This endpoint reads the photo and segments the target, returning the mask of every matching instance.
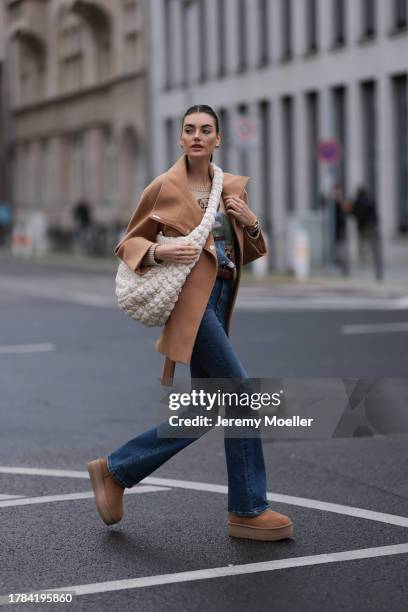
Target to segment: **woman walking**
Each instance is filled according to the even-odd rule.
[[[189,364],[192,379],[211,379],[215,378],[248,380],[248,375],[233,349],[229,337],[230,322],[238,288],[242,266],[266,254],[267,250],[258,220],[247,204],[246,177],[225,172],[222,195],[213,227],[197,261],[187,278],[177,302],[156,343],[156,348],[166,356],[162,376],[162,384],[171,383],[176,362]],[[115,249],[115,254],[136,273],[143,274],[149,267],[168,262],[183,264],[193,263],[200,250],[194,246],[169,243],[158,245],[154,239],[160,230],[166,236],[186,235],[200,223],[209,200],[214,170],[211,164],[213,152],[221,143],[219,120],[213,109],[206,105],[196,105],[187,110],[182,121],[180,143],[184,153],[169,170],[156,178],[147,186],[129,223],[125,235]],[[258,540],[279,540],[293,536],[293,525],[288,517],[272,510],[267,503],[267,484],[261,437],[236,438],[223,435],[228,475],[228,532],[230,536]],[[132,487],[197,438],[164,437],[162,432],[173,429],[166,422],[139,435],[105,457],[89,462],[88,467],[98,511],[103,521],[109,525],[119,522],[123,516],[123,489]]]

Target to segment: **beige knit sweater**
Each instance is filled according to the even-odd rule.
[[[190,184],[190,189],[196,200],[198,205],[204,210],[207,206],[211,190],[211,184],[207,186],[205,185],[194,185]],[[162,265],[154,259],[154,252],[158,244],[153,244],[146,253],[141,262],[142,266]],[[222,198],[220,198],[219,210],[226,214],[227,214],[225,207],[224,202]],[[259,233],[255,236],[251,236],[256,238]]]

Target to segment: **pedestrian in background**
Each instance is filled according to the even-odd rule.
[[[72,212],[74,221],[74,242],[83,253],[87,253],[89,250],[93,221],[91,205],[90,204],[85,197],[81,197],[75,205]]]
[[[358,242],[360,263],[365,263],[368,259],[367,255],[369,250],[371,252],[372,260],[376,278],[380,281],[383,277],[383,266],[380,237],[376,204],[375,200],[364,185],[360,185],[357,189],[355,198],[353,199],[352,212],[356,220],[358,233]]]
[[[246,177],[224,172],[223,188],[216,220],[198,259],[184,284],[176,304],[155,347],[166,356],[162,377],[173,377],[175,361],[189,364],[192,379],[229,379],[248,380],[248,374],[234,350],[229,337],[230,323],[240,279],[242,265],[262,257],[267,251],[259,222],[247,204]],[[206,105],[196,105],[187,110],[182,120],[180,142],[183,154],[169,170],[152,181],[143,192],[140,202],[129,223],[126,234],[114,252],[137,273],[164,262],[191,263],[200,251],[193,245],[155,244],[155,237],[160,230],[167,236],[186,235],[200,223],[209,200],[213,176],[212,155],[221,142],[219,120],[213,109]],[[267,483],[261,435],[244,438],[227,436],[224,429],[224,440],[228,477],[228,532],[230,536],[258,540],[277,540],[293,536],[293,525],[288,517],[270,509],[267,499]],[[118,523],[123,515],[123,492],[145,478],[175,454],[193,442],[197,437],[179,438],[172,436],[174,429],[167,420],[132,439],[106,457],[89,462],[88,467],[99,514],[106,524]]]
[[[344,198],[343,189],[340,183],[336,182],[332,187],[331,196],[334,208],[334,242],[335,262],[344,276],[349,276],[350,272],[350,265],[348,248],[347,223],[347,216],[350,211],[350,203]]]

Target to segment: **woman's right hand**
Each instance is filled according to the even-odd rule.
[[[200,248],[193,245],[185,244],[162,244],[155,248],[155,257],[157,260],[161,260],[172,263],[183,264],[188,264],[192,263],[200,252]]]

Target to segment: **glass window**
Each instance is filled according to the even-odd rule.
[[[294,166],[295,162],[294,155],[294,108],[293,98],[289,96],[282,98],[283,124],[283,148],[284,170],[285,174],[284,181],[284,199],[286,206],[287,212],[293,212],[295,208],[294,203],[294,181],[295,177]]]
[[[229,122],[230,120],[229,111],[223,108],[219,110],[221,137],[220,153],[221,159],[220,163],[222,168],[227,171],[229,164],[230,128]]]
[[[376,0],[362,0],[362,35],[366,37],[370,37],[375,35],[376,29]]]
[[[318,119],[318,106],[319,100],[317,92],[309,92],[306,96],[307,124],[307,150],[309,174],[310,179],[309,186],[309,209],[317,209],[319,206],[319,174],[317,154],[317,147],[319,138]]]
[[[282,59],[289,59],[292,55],[292,0],[281,0],[281,19],[282,23],[281,34],[281,45]]]
[[[246,70],[247,66],[247,19],[246,0],[237,0],[238,4],[238,17],[237,21],[238,27],[238,50],[238,63],[237,67],[238,71],[242,71]]]
[[[269,27],[268,29],[269,22],[270,0],[258,0],[258,29],[259,51],[259,65],[266,65],[269,61]]]
[[[208,33],[207,10],[206,0],[199,0],[198,11],[198,17],[199,21],[198,25],[200,54],[199,63],[200,61],[200,76],[199,74],[200,81],[205,81],[207,78],[207,63],[208,59],[207,55],[208,49],[207,50]]]
[[[218,76],[220,77],[225,76],[226,72],[226,0],[217,0],[218,9],[217,18],[217,29],[218,51]]]
[[[397,226],[400,233],[408,233],[408,94],[407,75],[401,75],[393,79],[394,103],[394,123],[395,145],[396,174],[397,194]]]
[[[318,47],[317,18],[317,0],[306,0],[306,43],[307,51],[310,52],[316,51]]]
[[[347,149],[346,134],[346,88],[343,86],[333,88],[333,108],[334,130],[334,138],[340,143],[342,151],[341,159],[338,165],[338,174],[336,178],[341,184],[345,192],[347,189],[347,172],[346,162],[347,154],[346,147]]]
[[[374,81],[368,81],[362,84],[362,133],[363,141],[364,175],[365,183],[370,193],[375,196],[377,191],[376,176],[377,140],[376,102],[376,85]]]
[[[171,30],[172,18],[172,8],[173,0],[164,0],[164,43],[163,47],[164,55],[164,59],[163,63],[165,72],[165,87],[169,90],[173,84],[173,60],[172,62],[173,54],[173,38]]]
[[[394,17],[395,27],[398,29],[407,27],[408,13],[407,0],[394,0]]]
[[[333,4],[333,42],[334,46],[340,46],[345,44],[346,40],[346,13],[345,0],[332,0]]]
[[[165,119],[165,130],[166,146],[167,166],[170,167],[174,162],[175,137],[175,120],[171,118]]]
[[[271,147],[271,119],[270,104],[269,100],[264,100],[259,103],[260,131],[261,161],[262,166],[261,170],[262,190],[261,203],[262,201],[261,218],[262,225],[268,235],[272,233],[272,220],[271,216],[272,206],[271,200],[272,196],[271,191],[271,184],[270,180],[272,168]],[[271,263],[271,256],[268,261]]]

